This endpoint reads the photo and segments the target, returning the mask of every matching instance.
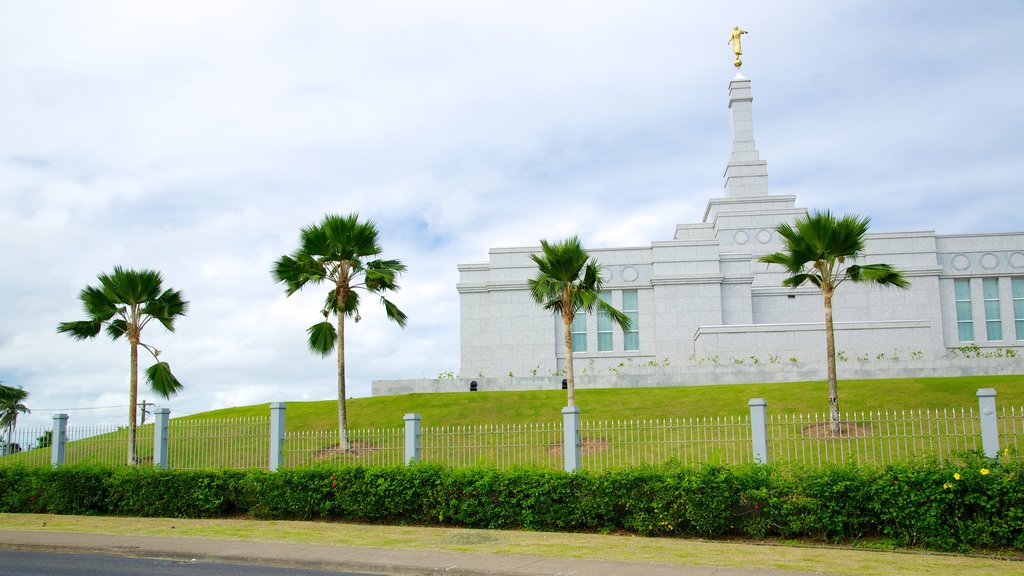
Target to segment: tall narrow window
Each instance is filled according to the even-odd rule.
[[[973,321],[970,292],[970,279],[954,279],[954,286],[957,323],[959,340],[962,342],[973,342],[974,338]]]
[[[1015,326],[1015,334],[1017,340],[1024,340],[1024,277],[1013,277],[1011,281]]]
[[[586,313],[581,311],[576,314],[571,325],[572,348],[573,352],[587,352],[587,330]]]
[[[639,334],[639,319],[638,294],[637,290],[624,290],[622,294],[623,301],[621,310],[630,319],[630,330],[624,332],[624,350],[629,351],[635,351],[640,349]]]
[[[983,292],[986,324],[987,340],[992,341],[998,341],[1002,340],[1002,332],[1001,317],[999,297],[999,282],[998,278],[985,278],[983,281]]]
[[[597,326],[598,348],[599,352],[613,351],[612,319],[610,315],[599,309],[597,315]],[[606,291],[602,291],[599,296],[602,301],[611,304],[611,293]]]

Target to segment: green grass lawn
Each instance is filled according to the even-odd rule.
[[[827,409],[827,385],[824,381],[804,382],[673,387],[602,389],[577,389],[577,403],[585,420],[618,420],[739,415],[748,414],[748,399],[766,398],[770,413],[787,414],[824,413]],[[420,413],[424,426],[439,425],[516,424],[559,421],[567,397],[561,389],[540,391],[412,394],[349,399],[347,404],[350,428],[402,427],[405,413]],[[896,409],[976,408],[978,388],[995,388],[998,406],[1024,406],[1024,375],[839,381],[840,408],[843,412]],[[292,402],[287,403],[287,430],[333,429],[337,427],[336,401]],[[186,417],[190,419],[231,418],[269,415],[269,404],[262,404],[206,412]]]

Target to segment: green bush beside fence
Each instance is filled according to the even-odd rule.
[[[976,548],[1024,548],[1024,462],[998,462],[969,454],[952,463],[924,462],[883,467],[825,467],[782,474],[768,466],[641,467],[601,473],[569,473],[539,469],[456,469],[430,464],[388,467],[335,466],[288,469],[274,473],[260,470],[165,471],[153,468],[109,468],[89,466],[0,468],[0,512],[203,518],[246,515],[262,519],[308,519],[481,528],[595,532],[624,531],[645,535],[769,538],[803,538],[827,542],[849,542],[875,538],[899,546],[916,546],[945,551],[965,551]]]

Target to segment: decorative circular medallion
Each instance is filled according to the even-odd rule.
[[[760,230],[757,234],[757,239],[760,243],[765,244],[770,242],[772,238],[772,232],[769,230]]]
[[[746,244],[749,240],[749,235],[744,231],[737,231],[734,235],[734,241],[738,244],[743,245],[741,244]]]
[[[991,253],[985,253],[981,258],[980,263],[982,267],[988,270],[994,269],[998,266],[999,262],[998,257]]]
[[[956,254],[951,260],[951,264],[954,269],[959,270],[966,270],[970,265],[970,259],[966,256],[962,254]]]
[[[1009,263],[1011,267],[1019,269],[1024,267],[1024,253],[1016,252],[1011,254],[1009,258]]]
[[[622,269],[622,279],[626,282],[635,282],[639,275],[637,269],[631,266],[628,266]]]

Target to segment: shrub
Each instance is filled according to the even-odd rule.
[[[18,466],[0,468],[0,512],[83,514],[204,518],[246,513],[261,519],[328,520],[486,528],[568,531],[626,531],[647,536],[690,535],[710,538],[726,536],[802,538],[832,542],[848,542],[867,537],[880,538],[899,546],[917,546],[946,551],[1011,547],[1024,550],[1024,462],[1001,462],[968,453],[952,463],[926,461],[877,468],[848,466],[798,470],[784,475],[769,466],[705,466],[696,468],[672,464],[576,474],[529,468],[502,470],[487,468],[453,469],[431,464],[387,467],[321,466],[278,471],[169,471],[144,467],[110,469],[98,467],[31,468]]]

